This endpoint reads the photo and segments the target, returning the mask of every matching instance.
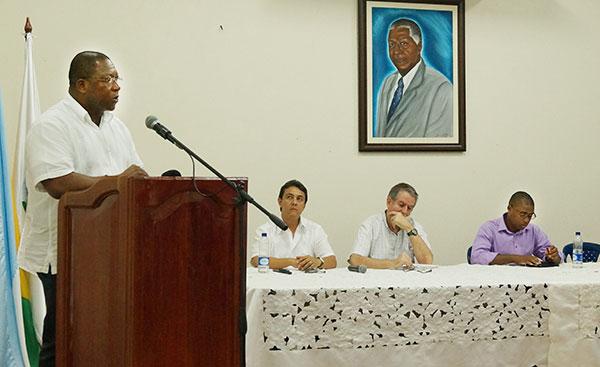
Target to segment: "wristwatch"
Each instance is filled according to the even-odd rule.
[[[416,228],[413,228],[411,231],[407,232],[407,235],[410,236],[417,236],[418,234],[418,232]]]
[[[318,261],[319,259],[321,263],[320,264],[317,268],[320,269],[322,268],[324,264],[324,260],[320,257],[317,257]]]

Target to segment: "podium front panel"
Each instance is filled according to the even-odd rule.
[[[236,366],[244,364],[246,225],[246,206],[237,204],[237,192],[215,178],[196,181],[197,191],[190,178],[147,178],[112,180],[75,195],[70,194],[61,200],[59,234],[59,293],[57,322],[59,365],[72,366]],[[241,179],[235,182],[245,187],[248,181]]]

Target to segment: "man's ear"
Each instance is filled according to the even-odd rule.
[[[84,79],[78,79],[75,84],[75,88],[77,92],[81,93],[85,93],[87,90],[89,86],[89,81],[88,81]]]

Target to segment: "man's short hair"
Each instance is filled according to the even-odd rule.
[[[532,197],[527,193],[523,191],[516,191],[511,197],[509,201],[509,206],[514,206],[521,203],[524,203],[528,205],[534,206],[534,201]]]
[[[389,27],[388,32],[392,29],[397,27],[408,28],[410,37],[414,40],[417,45],[421,43],[422,37],[422,33],[420,28],[418,24],[414,21],[410,19],[405,18],[401,18],[394,21]]]
[[[395,200],[398,194],[398,193],[402,191],[407,193],[412,196],[415,200],[415,201],[418,200],[418,194],[414,188],[410,184],[406,183],[398,183],[391,188],[388,194],[389,197],[393,200]]]
[[[309,202],[308,201],[308,192],[306,187],[299,181],[295,179],[286,182],[280,189],[278,198],[283,200],[283,195],[286,189],[290,187],[295,187],[302,191],[304,193],[305,197],[305,203]]]
[[[91,77],[94,73],[96,69],[96,65],[97,61],[106,60],[111,60],[105,54],[95,51],[84,51],[77,54],[72,60],[70,65],[68,77],[69,77],[69,85],[74,86],[78,79],[85,79]]]

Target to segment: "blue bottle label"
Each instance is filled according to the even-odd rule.
[[[269,264],[269,257],[259,257],[258,260],[258,265],[261,266],[268,266]]]

